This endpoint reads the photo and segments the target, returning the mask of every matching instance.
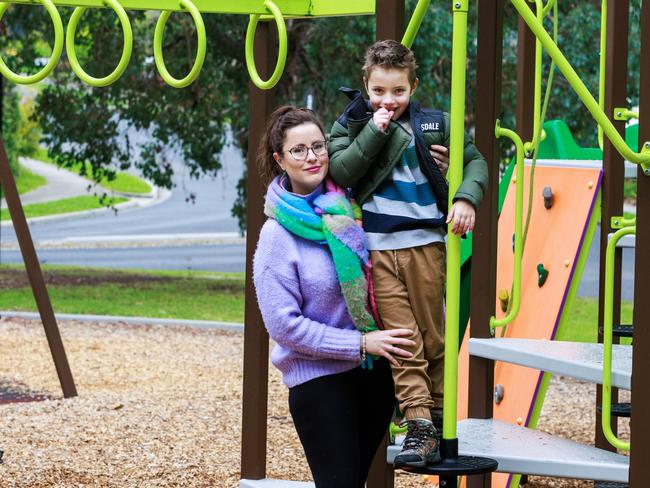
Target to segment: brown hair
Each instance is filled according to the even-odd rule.
[[[375,67],[380,67],[386,69],[390,69],[407,70],[410,84],[413,85],[417,77],[416,73],[417,65],[414,54],[409,48],[394,40],[384,40],[376,42],[369,47],[366,51],[364,59],[364,64],[362,68],[364,77],[367,80]]]
[[[257,152],[257,161],[262,181],[264,186],[268,186],[275,176],[279,175],[282,171],[280,167],[273,157],[273,153],[281,153],[285,137],[286,131],[297,126],[308,123],[313,123],[325,134],[323,127],[319,119],[311,110],[304,108],[299,108],[290,105],[286,105],[278,108],[271,114]]]

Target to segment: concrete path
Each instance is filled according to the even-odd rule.
[[[141,317],[111,316],[55,313],[56,321],[100,322],[103,323],[125,323],[131,325],[147,325],[186,326],[207,329],[211,329],[226,330],[240,332],[244,332],[244,324],[240,323],[200,320]],[[21,318],[29,320],[40,320],[40,314],[36,312],[6,311],[0,311],[0,317],[13,318],[11,317]]]
[[[48,184],[21,195],[21,201],[23,205],[56,200],[91,194],[87,191],[90,181],[78,175],[54,165],[28,158],[20,158],[21,165],[34,173],[46,178]],[[0,204],[3,208],[6,208],[6,203],[3,198]]]

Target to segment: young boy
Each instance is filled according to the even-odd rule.
[[[365,100],[358,90],[341,89],[352,100],[332,128],[329,147],[331,176],[340,185],[352,188],[354,196],[362,207],[363,225],[367,235],[373,266],[372,270],[378,311],[386,328],[410,328],[415,343],[412,360],[399,358],[400,366],[392,368],[397,400],[409,429],[402,450],[395,460],[395,466],[422,466],[440,461],[438,434],[432,420],[441,420],[443,386],[445,257],[446,224],[453,220],[452,232],[461,235],[473,229],[476,209],[482,200],[487,181],[487,163],[466,134],[464,150],[464,180],[454,197],[452,209],[448,209],[448,187],[444,175],[448,166],[449,130],[449,115],[443,112],[423,109],[411,98],[418,84],[414,54],[408,48],[393,40],[379,41],[368,48],[363,69],[363,81],[370,100]]]

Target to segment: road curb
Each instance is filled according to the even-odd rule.
[[[67,314],[58,313],[55,314],[57,321],[99,322],[106,323],[117,323],[138,326],[153,326],[157,325],[170,326],[185,326],[203,329],[232,331],[239,332],[244,332],[244,324],[238,323],[198,320],[171,319],[142,317],[109,316],[99,315]],[[40,315],[35,312],[7,311],[0,311],[0,317],[15,318],[20,318],[30,320],[40,320]]]
[[[114,210],[118,211],[139,208],[144,208],[162,203],[171,197],[172,193],[170,190],[160,189],[158,197],[154,198],[148,197],[134,198],[126,202],[118,204],[113,207],[105,207],[89,210],[52,215],[41,217],[36,217],[27,219],[28,225],[37,224],[41,222],[60,221],[77,218],[81,216],[86,216],[106,213]],[[0,228],[13,227],[13,220],[9,220],[0,222]]]

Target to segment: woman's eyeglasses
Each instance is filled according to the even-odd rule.
[[[327,146],[326,141],[317,141],[312,144],[312,146],[301,145],[295,146],[288,151],[284,151],[290,153],[294,159],[301,161],[302,160],[306,160],[310,149],[316,157],[322,156],[327,153]]]

